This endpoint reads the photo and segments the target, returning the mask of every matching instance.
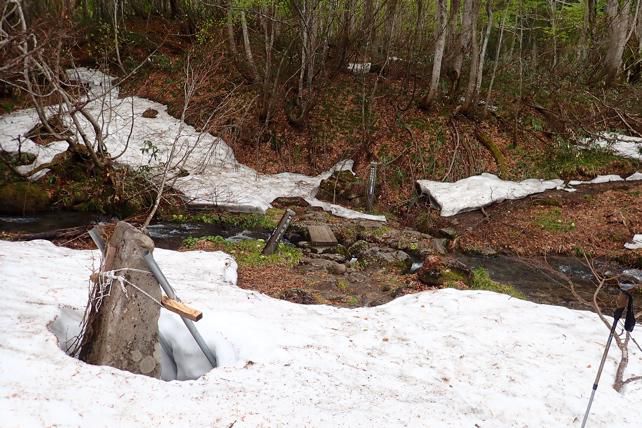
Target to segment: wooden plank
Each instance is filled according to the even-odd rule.
[[[309,226],[307,227],[310,238],[310,244],[313,246],[334,246],[338,244],[338,242],[332,231],[328,226],[322,225],[315,226]]]
[[[182,303],[163,295],[161,299],[161,302],[164,308],[170,311],[178,314],[193,321],[199,321],[203,316],[202,312],[192,308]]]

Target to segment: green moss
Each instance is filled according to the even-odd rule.
[[[206,236],[200,238],[188,237],[183,242],[183,246],[187,248],[194,248],[201,242],[208,242],[212,244],[215,250],[223,251],[233,256],[239,265],[251,267],[273,265],[292,267],[298,264],[302,256],[301,250],[291,244],[279,243],[277,249],[272,255],[266,256],[261,254],[265,244],[265,240],[244,240],[237,242],[231,242],[220,236]]]
[[[346,300],[346,304],[350,306],[359,306],[359,301],[357,297],[355,296],[351,296]]]
[[[17,215],[31,214],[47,210],[50,204],[50,199],[49,195],[45,189],[36,183],[28,182],[16,182],[0,186],[0,213]]]
[[[609,173],[615,170],[626,170],[635,171],[635,166],[634,161],[620,157],[605,149],[598,148],[582,149],[573,144],[561,141],[555,144],[545,158],[534,159],[536,167],[534,173],[547,178],[554,177],[560,177],[566,179],[581,177],[592,177],[600,174]]]
[[[510,285],[496,282],[491,279],[487,271],[483,268],[479,267],[474,269],[472,272],[471,288],[477,290],[485,290],[509,295],[516,298],[525,299],[525,295]]]
[[[574,222],[570,220],[563,218],[560,208],[554,208],[539,216],[536,220],[536,224],[545,230],[552,232],[558,232],[565,233],[574,230],[576,226]]]
[[[190,214],[176,214],[171,216],[170,220],[177,223],[194,223],[215,224],[228,225],[248,229],[274,229],[277,225],[283,210],[271,209],[265,214],[257,214],[253,213],[249,214],[241,213],[207,213],[188,215]]]
[[[460,272],[454,271],[450,269],[447,269],[443,271],[442,270],[440,279],[445,287],[455,287],[456,284],[461,283],[466,283],[467,279],[465,275]]]
[[[343,292],[347,292],[349,289],[349,282],[345,279],[338,279],[336,285],[339,290]]]

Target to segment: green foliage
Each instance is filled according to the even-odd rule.
[[[4,102],[0,102],[0,108],[4,110],[7,113],[11,113],[14,109],[16,104],[11,101],[2,101]]]
[[[147,162],[148,166],[153,161],[157,160],[160,149],[149,140],[144,140],[143,143],[142,147],[140,148],[141,154],[150,156]]]
[[[268,210],[267,214],[223,213],[208,213],[188,215],[189,214],[176,214],[171,216],[171,221],[178,223],[193,223],[216,224],[227,225],[247,229],[267,229],[272,230],[277,226],[280,210]]]
[[[483,290],[510,295],[510,296],[521,299],[526,299],[525,295],[510,285],[496,282],[491,279],[487,271],[483,268],[479,267],[474,269],[472,272],[471,288],[477,290]]]
[[[192,249],[202,242],[208,242],[213,244],[214,249],[226,252],[234,257],[240,266],[254,267],[270,265],[277,265],[281,266],[292,267],[298,264],[302,256],[302,251],[298,248],[290,244],[283,243],[279,243],[276,250],[272,255],[266,256],[261,254],[265,244],[265,240],[244,240],[236,242],[231,242],[220,236],[207,236],[199,238],[189,237],[183,241],[184,247]]]
[[[574,222],[563,218],[560,208],[554,208],[544,213],[536,219],[536,224],[541,227],[541,228],[550,232],[559,232],[563,233],[568,232],[574,230],[576,226]]]
[[[441,280],[444,287],[451,288],[459,288],[458,285],[463,283],[464,285],[467,281],[466,276],[460,272],[451,269],[447,269],[441,272]]]
[[[600,148],[592,148],[582,149],[570,142],[562,140],[558,140],[544,157],[537,153],[531,154],[525,153],[523,148],[518,147],[515,154],[526,159],[519,167],[521,174],[525,176],[531,176],[547,178],[558,178],[569,179],[587,177],[593,177],[600,174],[612,173],[614,163],[635,171],[634,161],[620,157],[607,150]]]
[[[209,17],[203,21],[200,25],[198,30],[196,34],[196,40],[199,45],[205,45],[214,39],[216,27],[217,27],[218,23]]]
[[[350,284],[349,283],[346,279],[340,278],[339,280],[338,278],[336,285],[339,290],[343,292],[347,292],[349,289]]]

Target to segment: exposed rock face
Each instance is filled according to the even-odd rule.
[[[158,329],[158,321],[160,313],[159,305],[134,287],[126,283],[123,288],[116,278],[111,283],[109,294],[103,297],[100,306],[96,310],[97,286],[92,292],[93,306],[89,318],[79,358],[87,363],[99,365],[107,365],[134,373],[160,378],[160,349]],[[159,285],[152,275],[146,273],[148,269],[143,257],[146,251],[154,251],[153,240],[126,222],[119,222],[108,244],[102,273],[113,271],[114,275],[121,276],[128,282],[132,283],[158,301],[162,298]],[[118,270],[129,268],[133,270]]]
[[[349,171],[340,171],[334,173],[331,177],[326,180],[322,180],[316,197],[321,200],[353,207],[363,207],[365,203],[366,190],[364,182]]]

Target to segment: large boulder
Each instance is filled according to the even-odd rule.
[[[321,181],[316,197],[318,199],[329,202],[354,207],[361,207],[365,206],[366,187],[364,182],[350,171],[345,170],[335,172],[327,179]]]
[[[366,267],[374,267],[400,273],[405,273],[409,271],[412,265],[412,259],[408,254],[402,251],[388,248],[382,248],[375,246],[371,246],[362,252],[359,262],[363,264]]]

